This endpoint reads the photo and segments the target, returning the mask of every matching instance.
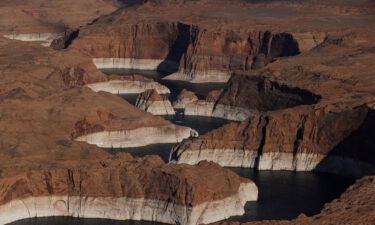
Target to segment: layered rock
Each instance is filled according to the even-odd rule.
[[[374,211],[375,211],[374,199],[375,181],[374,176],[369,176],[360,179],[343,193],[340,198],[336,199],[329,203],[325,204],[321,212],[312,216],[307,216],[302,213],[296,218],[292,220],[272,220],[248,222],[219,222],[211,225],[286,225],[312,225],[345,224],[349,225],[364,224],[372,224],[375,219]]]
[[[170,90],[166,87],[156,82],[152,79],[144,77],[140,75],[125,76],[121,76],[111,75],[107,81],[87,84],[87,87],[97,92],[102,91],[108,92],[114,94],[133,94],[145,92],[147,90],[151,89],[155,90],[158,94],[169,94]]]
[[[12,178],[2,178],[3,187],[0,204],[0,211],[2,215],[0,219],[0,225],[26,218],[52,216],[69,216],[85,218],[100,218],[122,220],[146,220],[173,224],[177,223],[187,225],[205,224],[227,218],[233,215],[239,215],[244,213],[243,207],[246,202],[256,200],[258,191],[254,183],[246,179],[241,178],[231,172],[211,163],[201,163],[198,167],[166,165],[158,156],[135,159],[126,154],[113,158],[109,158],[99,163],[92,164],[90,167],[33,171],[25,171]],[[214,179],[215,173],[220,173],[219,182]],[[204,182],[199,180],[206,175],[208,179]],[[207,187],[211,188],[210,194],[205,191]],[[218,187],[223,188],[217,193]],[[203,195],[197,194],[202,192],[207,194]]]
[[[245,120],[249,116],[256,113],[256,111],[240,107],[230,106],[232,105],[218,104],[217,102],[219,99],[220,95],[223,91],[223,88],[218,90],[214,90],[208,93],[205,99],[198,100],[188,103],[184,105],[184,114],[187,115],[198,116],[213,117],[225,119],[235,121],[241,121]]]
[[[147,130],[150,137],[164,134],[163,139],[181,139],[181,135],[190,135],[190,128],[176,126],[165,120],[138,109],[114,95],[104,92],[96,93],[83,85],[101,79],[106,76],[97,71],[91,60],[75,52],[65,51],[55,51],[38,45],[11,41],[0,38],[0,66],[1,72],[0,93],[0,140],[0,224],[5,224],[21,219],[44,216],[66,216],[95,218],[145,220],[175,224],[176,223],[190,225],[213,222],[244,213],[243,207],[246,201],[257,199],[257,188],[250,180],[241,178],[232,172],[212,163],[205,162],[197,166],[166,165],[159,157],[134,158],[127,154],[112,155],[96,146],[75,140],[83,137],[103,132],[124,133],[128,141],[134,145],[140,138],[137,132]]]
[[[174,115],[175,113],[171,103],[166,96],[162,96],[158,94],[155,90],[151,89],[140,94],[137,99],[135,106],[147,112],[149,112],[155,115]]]
[[[73,42],[71,48],[79,50],[91,56],[99,68],[129,68],[158,70],[170,74],[164,79],[184,80],[192,82],[226,82],[230,77],[232,71],[238,70],[247,71],[263,67],[279,58],[294,56],[302,52],[307,52],[320,44],[331,34],[340,33],[343,27],[349,27],[343,20],[349,20],[356,16],[354,23],[362,25],[350,27],[354,30],[367,29],[371,27],[368,21],[371,7],[339,3],[330,11],[325,3],[317,3],[307,2],[303,4],[291,3],[281,5],[277,1],[265,4],[239,0],[232,4],[222,1],[203,0],[199,2],[200,9],[196,11],[196,1],[186,1],[148,2],[142,6],[131,8],[126,8],[99,19],[91,26],[81,29],[79,37]],[[323,27],[311,22],[311,19],[327,21]],[[310,10],[309,16],[298,12]],[[342,20],[333,20],[332,17],[343,18]],[[220,29],[212,28],[214,22]],[[170,15],[166,19],[165,14]]]
[[[251,167],[262,169],[308,171],[312,170],[321,171],[356,177],[373,173],[375,169],[371,149],[373,145],[372,129],[374,116],[373,112],[372,79],[368,68],[373,66],[370,62],[373,53],[369,52],[363,53],[363,57],[355,58],[351,56],[353,49],[365,49],[372,45],[371,41],[363,35],[354,34],[341,36],[338,40],[326,40],[324,44],[309,53],[297,57],[276,62],[264,69],[248,74],[242,74],[234,75],[216,103],[238,107],[245,107],[257,113],[239,124],[230,124],[209,133],[197,139],[186,141],[173,149],[170,159],[182,163],[194,164],[202,160],[213,161],[225,166]]]
[[[366,118],[373,116],[372,110],[363,106],[352,110],[341,110],[329,108],[323,108],[310,111],[303,109],[291,111],[291,110],[263,115],[253,116],[241,124],[229,124],[195,140],[187,141],[174,149],[171,154],[171,160],[175,159],[180,163],[194,164],[202,160],[207,160],[216,162],[223,166],[256,168],[262,170],[285,170],[308,171],[313,170],[357,176],[375,171],[374,162],[368,160],[371,153],[363,149],[343,149],[339,144],[353,132],[371,120]],[[352,123],[347,123],[348,117]]]
[[[43,46],[48,47],[50,46],[54,39],[58,38],[60,34],[58,33],[30,33],[28,34],[14,34],[2,35],[6,38],[8,38],[12,40],[16,40],[34,42],[41,42],[42,47]]]
[[[179,95],[178,95],[176,100],[173,103],[173,108],[178,109],[183,109],[185,108],[187,104],[195,102],[199,99],[198,98],[195,94],[194,92],[189,91],[185,89],[183,89]]]

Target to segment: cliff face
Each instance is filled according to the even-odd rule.
[[[356,225],[357,224],[372,224],[375,219],[375,212],[374,214],[375,207],[373,202],[374,200],[374,176],[369,176],[358,180],[356,183],[351,186],[342,194],[340,198],[336,199],[331,202],[326,204],[323,209],[319,214],[309,217],[303,214],[302,214],[297,218],[289,221],[285,220],[274,220],[242,223],[238,222],[218,222],[211,225],[286,225],[317,225],[340,224]]]
[[[123,13],[119,12],[101,19],[91,27],[84,28],[80,32],[80,36],[75,40],[70,48],[79,50],[94,58],[97,66],[101,68],[133,68],[158,70],[170,74],[165,79],[187,80],[193,82],[225,82],[229,79],[231,70],[249,70],[253,67],[260,68],[269,63],[273,58],[294,55],[300,53],[298,44],[291,34],[285,33],[258,32],[249,30],[231,31],[219,31],[211,29],[204,29],[194,25],[161,21],[157,23],[140,23],[134,24],[117,22],[123,20]],[[113,29],[104,28],[103,25],[110,22]],[[146,59],[149,65],[144,65],[142,59]]]
[[[374,171],[372,152],[363,145],[359,146],[360,141],[346,141],[352,139],[351,134],[358,132],[364,133],[363,139],[368,140],[370,134],[363,130],[362,126],[372,126],[368,123],[373,120],[373,110],[365,106],[360,106],[352,109],[342,109],[329,107],[313,110],[300,109],[288,110],[262,115],[252,116],[247,120],[239,124],[230,124],[209,133],[196,140],[186,141],[174,149],[171,154],[171,160],[176,160],[180,163],[194,164],[202,160],[214,161],[224,166],[254,167],[260,169],[291,170],[317,170],[354,176],[360,176]],[[374,145],[367,142],[370,146]]]
[[[167,97],[159,95],[156,91],[152,89],[153,90],[148,90],[139,94],[135,106],[147,112],[149,112],[155,115],[173,115],[176,113],[175,112],[170,101],[169,101]]]
[[[213,1],[199,1],[203,8],[195,11],[194,17],[190,15],[192,10],[196,8],[192,0],[178,3],[150,3],[134,8],[125,8],[100,18],[91,25],[80,29],[78,38],[74,40],[70,48],[79,50],[94,58],[97,66],[101,68],[114,67],[146,69],[158,70],[170,74],[166,79],[186,80],[193,82],[226,82],[230,77],[231,71],[258,69],[263,67],[278,57],[294,56],[303,51],[308,51],[322,42],[326,36],[326,32],[317,30],[308,31],[302,31],[298,28],[294,27],[287,32],[281,32],[273,26],[263,27],[253,23],[254,17],[251,13],[257,14],[257,5],[247,4],[242,1],[236,1],[245,8],[232,9],[223,1],[213,3]],[[219,12],[223,11],[224,18],[219,18],[214,12],[215,10]],[[222,28],[216,29],[208,24],[217,23]],[[282,17],[278,23],[287,22],[290,18]],[[162,17],[162,13],[168,13],[168,18]],[[240,14],[244,18],[238,18]],[[135,17],[141,19],[135,21]],[[227,7],[227,12],[223,9]]]
[[[373,66],[369,60],[372,56],[372,52],[362,51],[372,45],[372,41],[361,34],[342,35],[339,39],[325,41],[321,46],[309,52],[296,57],[278,61],[271,64],[266,68],[246,74],[240,73],[234,74],[216,103],[216,107],[222,105],[235,107],[252,111],[248,119],[238,124],[232,124],[222,127],[196,139],[187,141],[174,148],[171,154],[171,160],[181,163],[195,164],[201,160],[213,161],[225,166],[254,167],[260,169],[289,170],[315,170],[343,174],[341,175],[358,176],[373,173],[375,169],[370,145],[374,146],[371,128],[373,119],[373,91],[371,73],[368,68]],[[349,56],[354,52],[365,55],[359,58]]]
[[[83,86],[88,82],[105,78],[95,67],[89,59],[75,52],[65,51],[58,52],[34,44],[11,41],[0,38],[0,49],[3,54],[0,57],[1,80],[0,85],[0,166],[0,224],[6,224],[17,220],[39,216],[65,216],[133,220],[144,220],[191,225],[214,222],[233,215],[239,215],[244,213],[243,207],[246,201],[257,199],[257,189],[254,183],[214,164],[206,162],[197,166],[166,165],[159,157],[134,158],[127,154],[111,155],[98,147],[84,142],[92,142],[98,145],[102,144],[96,135],[106,132],[111,135],[104,136],[105,143],[128,143],[139,146],[171,139],[178,141],[191,136],[190,128],[177,126],[163,119],[136,108],[117,96],[103,92],[97,93]],[[121,133],[121,137],[110,136]],[[206,183],[200,180],[205,177]]]

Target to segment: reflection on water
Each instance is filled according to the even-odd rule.
[[[229,168],[233,171],[243,177],[251,178],[257,184],[259,191],[259,199],[255,202],[248,202],[245,207],[246,214],[242,216],[233,217],[228,220],[233,221],[240,221],[242,222],[258,220],[287,219],[291,219],[296,218],[301,212],[309,216],[319,213],[324,204],[331,201],[345,191],[348,186],[354,182],[354,180],[333,175],[321,173],[305,172],[279,171],[257,171],[252,169],[238,168]]]

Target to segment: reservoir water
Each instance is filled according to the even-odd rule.
[[[277,219],[292,219],[303,213],[309,216],[316,214],[323,208],[324,204],[338,197],[354,180],[337,176],[322,173],[304,172],[278,171],[257,171],[252,169],[236,168],[228,168],[242,176],[252,179],[257,185],[259,190],[259,197],[258,201],[252,202],[248,202],[245,207],[245,215],[229,218],[230,221],[251,221]],[[215,83],[213,84],[193,84],[177,81],[168,81],[161,79],[163,75],[152,71],[114,70],[105,70],[104,72],[110,74],[120,74],[124,75],[133,74],[139,74],[153,78],[160,83],[168,87],[171,91],[170,99],[174,100],[180,91],[185,88],[196,93],[201,98],[210,91],[224,87],[224,84]],[[21,220],[10,225],[101,225],[164,225],[161,223],[157,223],[141,221],[122,221],[98,219],[81,219],[62,217],[49,217],[45,218],[40,218]],[[211,118],[192,116],[186,116],[182,117],[178,114],[174,116],[163,116],[167,119],[176,124],[191,127],[197,130],[200,135],[233,121]],[[135,148],[117,149],[104,149],[112,154],[121,151],[128,152],[136,156],[141,156],[153,154],[159,155],[167,162],[169,153],[174,144],[157,144],[148,146]],[[123,98],[134,104],[137,95],[122,95]]]
[[[301,212],[309,216],[316,214],[323,208],[324,204],[338,197],[348,186],[354,182],[352,179],[321,173],[305,172],[275,171],[256,171],[252,169],[232,168],[228,168],[242,176],[250,178],[257,184],[259,191],[259,201],[249,202],[245,205],[245,215],[229,218],[228,221],[240,221],[242,222],[249,221],[277,219],[291,219],[296,218]],[[11,224],[12,225],[105,225],[164,225],[161,223],[156,223],[141,221],[121,221],[98,219],[78,219],[62,217],[50,217],[46,218],[39,218],[22,220]]]

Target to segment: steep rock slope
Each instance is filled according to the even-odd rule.
[[[238,222],[219,222],[212,225],[318,225],[341,224],[353,225],[360,224],[373,224],[375,221],[375,206],[374,201],[375,181],[374,176],[369,176],[358,180],[358,181],[347,189],[341,196],[341,197],[325,205],[324,209],[318,214],[311,217],[308,217],[302,214],[297,218],[291,221],[281,220],[264,221],[240,223]]]
[[[341,32],[350,26],[350,30],[357,30],[362,28],[371,29],[371,24],[373,8],[370,3],[356,4],[346,4],[341,2],[319,3],[312,1],[306,1],[302,4],[295,2],[281,2],[276,1],[263,3],[239,0],[234,2],[206,0],[198,1],[148,1],[145,5],[129,8],[121,9],[109,15],[101,17],[93,24],[80,30],[79,37],[72,43],[71,48],[80,50],[92,57],[99,68],[116,67],[159,70],[171,74],[165,79],[172,79],[185,80],[193,82],[225,82],[229,79],[231,70],[248,70],[261,68],[279,57],[293,56],[313,48],[325,40],[329,33]]]
[[[155,90],[151,89],[144,92],[142,92],[138,97],[135,106],[147,112],[149,112],[155,115],[174,115],[175,113],[171,103],[167,97],[159,95]]]
[[[216,103],[252,110],[254,114],[240,124],[229,124],[195,140],[187,141],[177,146],[171,154],[171,160],[193,164],[203,159],[217,162],[224,166],[255,167],[261,169],[290,170],[317,170],[352,176],[360,176],[374,172],[373,149],[374,100],[373,67],[371,60],[374,54],[372,50],[373,42],[373,33],[365,34],[349,34],[326,40],[323,44],[308,53],[303,54],[297,57],[278,61],[264,69],[248,74],[235,74]],[[254,87],[254,79],[262,82],[256,82]],[[264,77],[271,80],[265,82]]]
[[[74,52],[59,52],[36,45],[0,39],[0,116],[0,224],[5,224],[21,219],[39,216],[66,216],[98,218],[145,220],[192,225],[217,221],[233,215],[244,214],[243,207],[246,201],[257,199],[257,189],[254,183],[212,163],[205,162],[197,166],[166,165],[159,157],[134,158],[127,154],[112,155],[94,145],[76,141],[77,138],[102,132],[128,134],[137,129],[153,128],[152,133],[142,132],[146,136],[161,136],[162,141],[168,137],[181,138],[178,132],[184,132],[190,137],[190,128],[176,126],[159,117],[155,117],[136,108],[120,98],[105,92],[97,93],[83,86],[87,82],[106,77],[96,70],[90,59]],[[123,143],[129,141],[133,144],[145,139],[128,136],[129,140],[119,140]]]

